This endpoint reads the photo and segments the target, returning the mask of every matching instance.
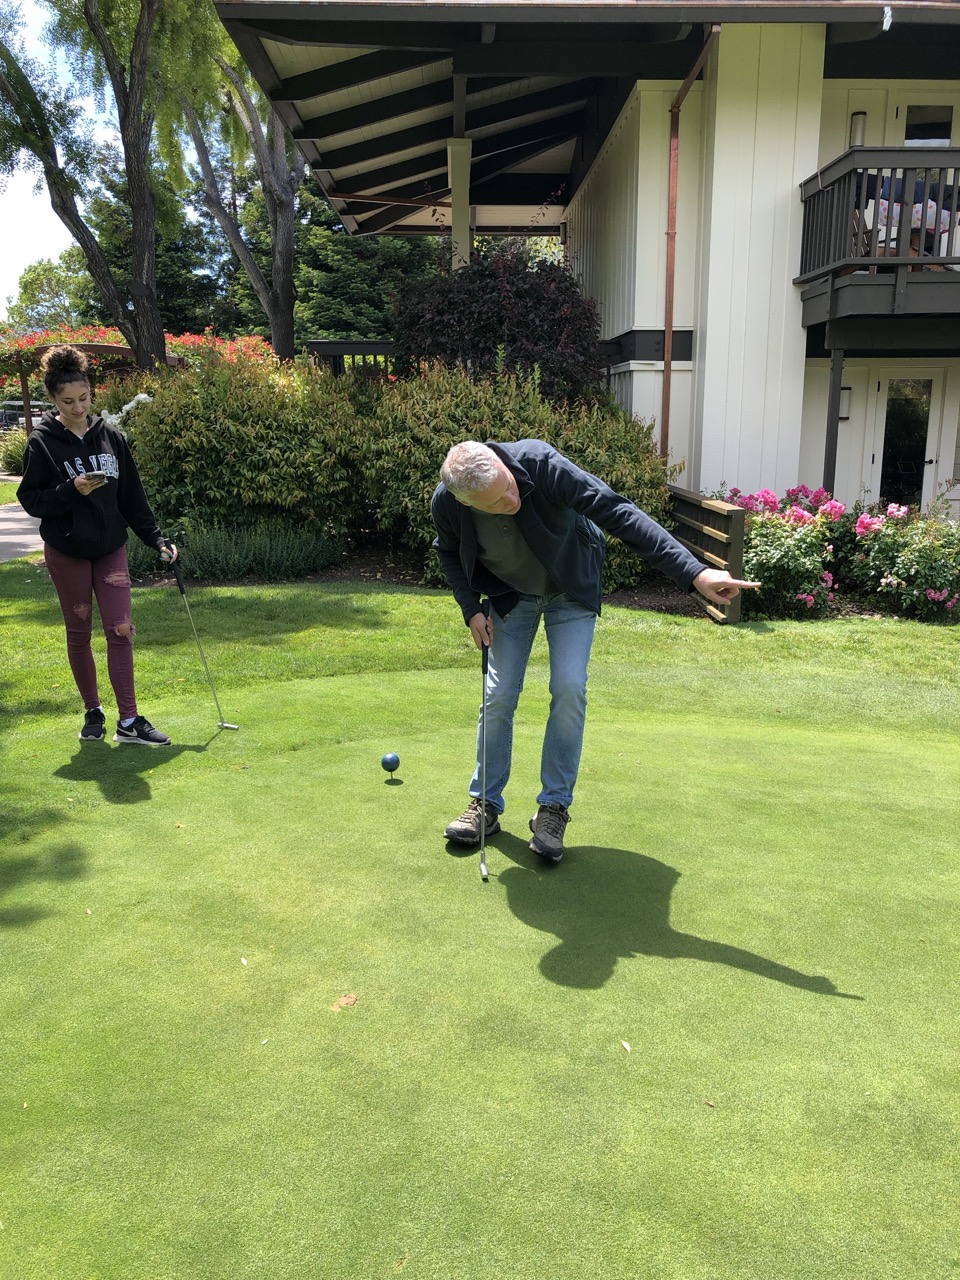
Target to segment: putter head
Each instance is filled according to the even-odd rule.
[[[218,721],[218,727],[222,729],[232,730],[237,731],[239,730],[239,725],[229,723],[222,721]]]
[[[485,861],[481,860],[480,867],[480,873],[483,881],[488,883],[488,874],[486,865]]]

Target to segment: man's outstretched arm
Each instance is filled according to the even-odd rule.
[[[728,571],[706,568],[694,578],[692,584],[699,593],[717,605],[723,606],[737,597],[742,589],[758,589],[762,584],[758,582],[733,579]]]

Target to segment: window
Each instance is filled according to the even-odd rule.
[[[906,109],[905,130],[905,145],[922,147],[941,146],[949,146],[951,142],[953,108],[949,106],[936,106],[908,105]]]

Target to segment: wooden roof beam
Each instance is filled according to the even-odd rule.
[[[565,142],[578,134],[582,125],[582,111],[477,140],[473,148],[474,176],[483,158],[508,153],[512,157],[506,167],[511,167]],[[447,157],[445,149],[404,160],[345,180],[365,193],[411,180],[426,179],[432,175],[446,172]],[[426,194],[421,188],[398,191],[403,195]],[[325,159],[312,167],[319,169],[329,169]],[[343,185],[338,183],[338,189],[343,190]]]
[[[284,79],[269,95],[272,102],[294,102],[354,87],[445,60],[445,55],[434,52],[410,52],[376,51],[322,67]]]
[[[453,51],[454,74],[535,76],[561,75],[610,77],[649,74],[659,66],[663,56],[657,45],[624,39],[617,42],[567,41],[497,41],[490,45],[462,45]]]
[[[451,81],[446,78],[435,82],[366,102],[305,121],[305,127],[316,137],[329,137],[399,118],[404,115],[438,106],[450,104],[452,100]],[[506,83],[511,83],[514,78],[492,77],[488,78],[471,78],[467,85],[467,97]]]
[[[492,149],[497,146],[497,139],[482,139],[475,142],[474,159],[471,168],[471,192],[519,165],[568,141],[573,134],[567,132],[529,140],[523,144]],[[394,192],[377,193],[388,203],[393,196],[404,199],[414,198],[427,199],[446,195],[451,192],[445,166],[446,157],[444,152],[444,172],[419,183],[414,183]],[[410,205],[400,206],[386,203],[385,208],[357,223],[357,234],[378,234],[386,231],[410,215]],[[349,200],[349,192],[339,191],[337,199]],[[478,158],[477,149],[485,146],[489,149]],[[476,202],[482,202],[485,194],[479,190]],[[516,175],[520,177],[540,177],[545,175]]]
[[[481,38],[480,24],[387,22],[367,23],[359,21],[326,21],[314,18],[288,19],[253,18],[248,16],[238,24],[258,36],[281,44],[353,48],[379,47],[398,50],[450,50],[453,46],[470,41],[473,32],[478,44]]]
[[[460,136],[455,114],[405,129],[384,134],[337,149],[323,151],[323,164],[330,169],[347,168],[439,141],[452,136]],[[526,116],[583,102],[598,93],[599,85],[596,80],[580,80],[519,97],[506,100],[465,112],[465,132],[514,122]],[[323,136],[312,120],[306,127],[294,131],[295,141],[322,140]],[[549,120],[541,123],[541,128],[552,124]]]

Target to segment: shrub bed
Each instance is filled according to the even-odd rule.
[[[167,530],[169,536],[176,542],[184,576],[225,581],[249,576],[271,581],[297,579],[340,563],[343,551],[336,542],[318,530],[297,529],[289,525],[267,522],[247,527],[229,528],[213,525],[207,526],[186,520]],[[135,578],[157,573],[161,567],[157,552],[131,536],[128,540],[128,557],[131,573]]]
[[[960,616],[960,523],[951,518],[942,495],[927,513],[893,503],[869,506],[857,503],[850,512],[823,489],[813,490],[804,485],[786,491],[782,499],[766,488],[750,495],[725,487],[714,495],[748,510],[744,565],[745,577],[763,582],[761,591],[744,593],[743,610],[744,617],[821,618],[841,590],[881,610],[932,621],[956,622]]]
[[[578,464],[600,476],[659,521],[668,521],[668,482],[678,472],[658,458],[649,426],[632,419],[610,401],[553,406],[540,393],[537,378],[505,373],[478,380],[439,365],[399,382],[371,383],[355,377],[336,377],[304,360],[292,364],[227,362],[212,356],[178,372],[162,370],[107,387],[97,407],[118,417],[128,434],[146,486],[163,527],[224,532],[259,527],[286,528],[340,542],[373,534],[386,537],[420,557],[427,580],[440,581],[430,547],[434,535],[429,504],[446,450],[460,439],[548,439]],[[649,572],[643,561],[613,541],[606,570],[605,589],[634,585]],[[133,390],[150,397],[134,404]]]
[[[536,378],[505,374],[481,380],[468,378],[460,371],[437,365],[419,376],[381,388],[377,395],[369,431],[360,444],[364,478],[379,527],[423,558],[430,581],[442,581],[430,548],[435,532],[430,515],[430,499],[437,484],[440,465],[450,445],[464,439],[506,441],[532,437],[549,441],[578,465],[598,476],[661,522],[668,523],[669,495],[667,485],[680,469],[663,464],[654,446],[651,426],[631,418],[612,402],[551,405],[540,393]],[[646,564],[615,539],[609,539],[604,578],[605,591],[636,584],[650,573]]]
[[[24,454],[27,438],[25,429],[17,427],[5,432],[0,439],[0,471],[12,475],[23,475]]]

